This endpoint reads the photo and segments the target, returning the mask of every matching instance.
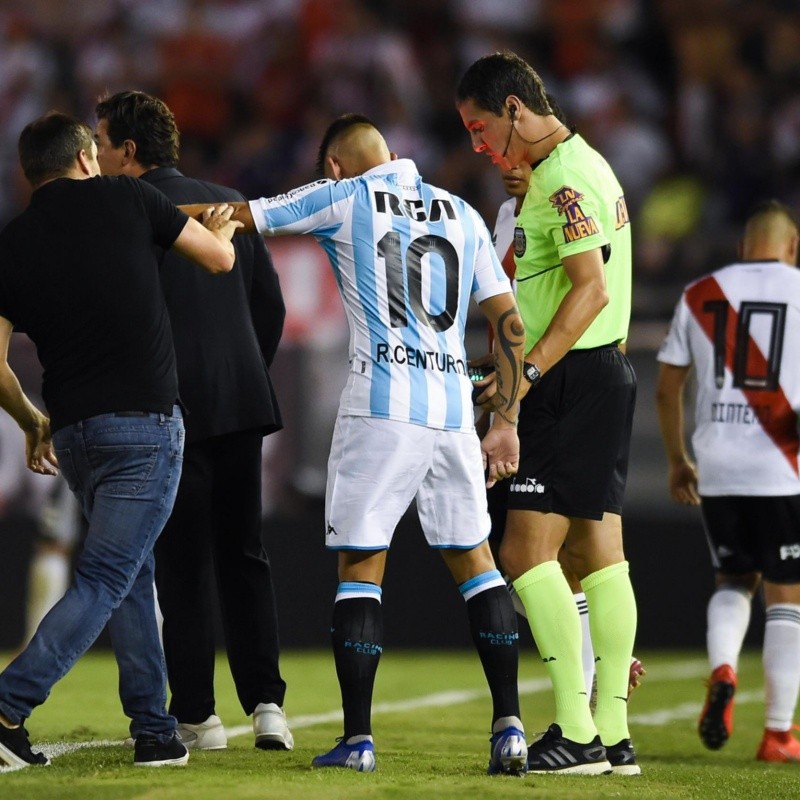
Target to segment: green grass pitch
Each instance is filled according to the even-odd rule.
[[[293,752],[267,752],[254,749],[250,724],[239,707],[224,658],[218,663],[217,710],[232,735],[227,751],[193,753],[187,768],[140,769],[132,767],[132,751],[121,746],[128,729],[116,694],[116,668],[111,654],[99,650],[86,655],[27,723],[34,749],[45,743],[68,750],[47,767],[0,773],[0,798],[11,800],[279,800],[354,800],[380,798],[391,800],[482,800],[486,798],[545,798],[555,800],[614,798],[715,800],[800,798],[800,765],[769,765],[754,761],[763,723],[763,689],[759,653],[749,652],[742,658],[734,735],[721,752],[705,751],[696,734],[696,721],[705,691],[706,663],[702,653],[638,652],[649,673],[630,701],[631,731],[643,772],[639,777],[487,777],[490,704],[477,658],[470,652],[387,652],[382,659],[375,692],[374,731],[378,769],[374,774],[359,774],[346,770],[314,770],[309,766],[313,756],[330,748],[341,731],[340,700],[330,653],[300,651],[284,653],[282,664],[288,687],[286,708],[296,741]],[[530,650],[523,655],[520,678],[523,718],[529,739],[552,721],[553,707],[544,667]],[[91,743],[77,750],[70,746],[80,742]]]

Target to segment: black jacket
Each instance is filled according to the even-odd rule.
[[[285,308],[276,271],[262,237],[258,235],[235,235],[234,240],[236,259],[232,272],[222,275],[211,275],[172,251],[165,253],[160,267],[162,283],[171,323],[176,353],[180,396],[187,412],[185,419],[187,443],[237,431],[260,429],[266,435],[283,427],[268,368],[274,357],[283,328]],[[235,201],[244,200],[243,196],[233,189],[186,177],[175,168],[156,168],[143,174],[141,178],[159,189],[176,204]]]

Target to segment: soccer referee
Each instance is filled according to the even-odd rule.
[[[532,167],[531,181],[513,235],[518,302],[526,330],[524,375],[532,386],[520,405],[520,467],[509,487],[508,517],[500,558],[526,608],[533,633],[555,690],[556,720],[542,739],[529,747],[528,768],[534,772],[570,774],[639,774],[627,724],[628,675],[636,627],[636,604],[623,551],[621,516],[636,388],[634,373],[620,346],[628,335],[631,299],[631,236],[623,191],[607,162],[555,115],[539,75],[516,54],[505,52],[482,57],[466,71],[457,89],[457,104],[474,149],[505,170],[527,161]],[[581,668],[581,625],[573,597],[557,559],[565,543],[576,564],[588,604],[598,683],[598,702],[592,719]]]

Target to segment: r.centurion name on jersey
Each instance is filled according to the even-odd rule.
[[[325,249],[336,277],[350,327],[350,375],[340,401],[340,413],[385,418],[445,429],[467,431],[474,430],[471,384],[467,375],[464,335],[470,295],[478,302],[512,289],[496,256],[488,231],[477,212],[460,198],[423,182],[412,160],[401,159],[373,168],[359,177],[337,181],[321,180],[277,197],[252,201],[249,206],[261,234],[313,234]]]
[[[800,408],[800,270],[778,262],[746,262],[727,266],[688,285],[679,301],[668,334],[658,354],[659,361],[681,367],[694,363],[697,373],[696,427],[692,442],[697,461],[700,495],[771,496],[800,494],[798,415]]]

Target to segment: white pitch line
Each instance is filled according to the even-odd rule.
[[[76,751],[82,749],[89,748],[115,746],[121,745],[123,741],[113,740],[95,740],[91,741],[73,743],[61,742],[44,742],[36,744],[36,751],[40,751],[51,761],[56,758]],[[25,768],[21,766],[0,766],[0,773],[4,773],[16,771]]]
[[[372,708],[373,714],[404,712],[425,708],[447,706],[479,700],[485,698],[487,689],[481,689],[441,692],[400,701],[377,703]],[[694,659],[648,670],[647,683],[672,681],[703,677],[708,674],[707,662],[703,659]],[[315,725],[342,721],[342,710],[338,710],[319,714],[298,716],[287,718],[290,728],[307,728]],[[551,686],[549,678],[538,678],[519,682],[519,696],[535,694],[548,690]],[[225,729],[229,738],[252,733],[252,725],[240,725]]]
[[[373,714],[405,712],[426,708],[450,706],[486,698],[486,688],[471,690],[458,690],[430,694],[399,701],[376,703],[373,707]],[[705,677],[708,673],[707,662],[702,658],[654,667],[648,670],[646,684]],[[677,707],[629,717],[629,723],[645,725],[660,725],[678,719],[689,718],[700,712],[700,704],[687,703]],[[119,746],[123,741],[98,740],[86,742],[69,743],[63,742],[37,744],[34,749],[41,750],[50,760],[87,747]],[[339,709],[323,713],[292,716],[287,719],[291,729],[300,729],[322,724],[341,721],[343,712]],[[549,690],[551,686],[549,678],[539,678],[519,682],[519,695],[530,695]],[[252,724],[226,727],[228,739],[252,733]],[[737,702],[751,702],[762,697],[762,693],[750,692],[736,695]],[[14,771],[20,767],[0,767],[0,773]]]
[[[402,701],[384,702],[375,704],[372,709],[373,715],[378,714],[413,711],[418,709],[456,705],[486,698],[486,689],[472,690],[450,691],[421,696]],[[342,718],[342,710],[338,710],[320,714],[304,715],[288,718],[289,728],[300,729],[331,722],[340,722]],[[551,685],[549,679],[535,679],[519,683],[519,694],[531,694],[547,690]],[[229,738],[252,733],[252,725],[242,725],[225,729]]]
[[[688,702],[669,709],[662,709],[647,713],[629,715],[628,720],[629,724],[648,726],[661,726],[671,722],[686,719],[696,719],[702,708],[702,703]],[[763,701],[764,697],[763,691],[739,692],[734,697],[737,704],[746,704]]]

